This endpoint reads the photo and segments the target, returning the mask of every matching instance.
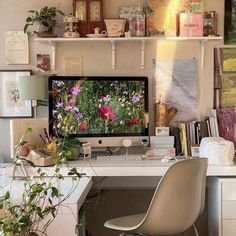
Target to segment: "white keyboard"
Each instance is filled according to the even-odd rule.
[[[139,161],[143,159],[144,157],[144,155],[138,154],[131,154],[125,155],[125,154],[123,155],[103,155],[97,156],[96,160],[97,159],[99,161]]]

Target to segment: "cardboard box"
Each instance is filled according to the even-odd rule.
[[[179,36],[186,37],[202,37],[203,35],[203,13],[197,12],[198,13],[181,12],[179,16]]]

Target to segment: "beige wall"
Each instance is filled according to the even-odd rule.
[[[83,69],[84,75],[143,75],[148,76],[151,83],[152,73],[152,67],[151,63],[153,58],[171,59],[176,58],[195,58],[200,59],[200,45],[196,42],[169,42],[147,43],[146,48],[145,63],[145,70],[140,69],[140,44],[127,42],[117,44],[117,67],[113,71],[111,67],[111,45],[107,42],[96,42],[92,43],[88,42],[78,43],[59,43],[57,49],[57,58],[56,60],[57,70],[52,72],[60,74],[61,61],[63,55],[81,55],[83,58]],[[30,69],[35,70],[36,58],[36,53],[50,53],[50,47],[46,44],[35,42],[30,39],[30,65],[8,65],[4,64],[4,31],[11,30],[22,30],[24,25],[25,20],[28,14],[27,11],[31,9],[37,9],[46,5],[53,6],[57,6],[61,0],[42,0],[38,1],[32,0],[1,0],[0,17],[1,17],[0,24],[0,69]],[[200,99],[199,116],[202,117],[208,115],[213,102],[213,47],[222,45],[223,41],[214,41],[206,43],[205,50],[205,64],[203,69],[199,71],[200,92],[199,101]],[[118,6],[141,2],[141,0],[104,0],[104,16],[108,18],[113,17],[117,17],[117,12]],[[6,134],[1,136],[0,145],[0,158],[6,159],[9,154],[9,123],[7,119],[0,119],[0,130]],[[222,36],[223,30],[223,16],[224,0],[205,0],[206,4],[206,10],[216,10],[219,16],[218,25],[218,31]],[[67,14],[72,12],[72,0],[62,0],[61,9]],[[40,109],[41,116],[46,116],[45,109]],[[62,36],[63,29],[57,31]],[[149,100],[151,101],[152,95],[150,90]],[[151,119],[152,123],[152,111],[150,111]]]

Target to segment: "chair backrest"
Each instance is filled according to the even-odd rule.
[[[146,214],[141,224],[137,229],[144,234],[153,235],[162,235],[175,234],[183,232],[193,225],[199,215],[204,210],[206,175],[208,162],[207,158],[201,158],[199,159],[194,159],[179,161],[175,163],[170,167],[162,178],[158,185]]]

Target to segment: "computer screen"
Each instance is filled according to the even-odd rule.
[[[92,142],[92,146],[106,146],[113,142],[113,146],[120,145],[121,138],[126,137],[132,137],[134,143],[141,142],[142,137],[148,136],[148,77],[113,77],[109,76],[91,77],[63,76],[51,76],[49,79],[49,131],[51,135],[66,136],[64,135],[76,137],[83,141]],[[103,139],[107,137],[113,137],[113,139]]]

